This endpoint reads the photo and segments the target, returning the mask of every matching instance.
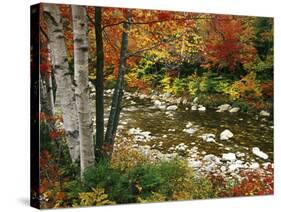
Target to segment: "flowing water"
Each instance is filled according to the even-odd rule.
[[[234,152],[245,153],[244,161],[255,161],[266,162],[252,154],[252,147],[259,147],[260,150],[268,154],[269,158],[267,162],[273,162],[273,123],[272,118],[265,118],[240,112],[236,113],[231,113],[227,112],[219,113],[212,109],[207,108],[206,112],[198,111],[190,111],[180,107],[175,111],[168,112],[150,108],[153,104],[151,101],[134,98],[135,104],[124,108],[121,114],[120,124],[118,132],[120,136],[128,136],[129,129],[134,128],[139,128],[143,131],[147,131],[151,132],[152,140],[145,142],[139,141],[138,145],[148,145],[165,153],[171,148],[183,142],[188,148],[197,147],[202,158],[206,154],[213,154],[221,157],[223,153]],[[224,129],[229,129],[234,135],[229,141],[220,141],[220,134]],[[216,143],[207,143],[200,136],[205,133],[212,133],[216,135]],[[183,131],[189,122],[198,129],[193,135]],[[130,100],[125,100],[124,104],[128,103]]]

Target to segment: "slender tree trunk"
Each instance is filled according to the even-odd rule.
[[[94,153],[93,132],[93,126],[91,114],[91,110],[89,96],[88,73],[88,38],[87,34],[88,26],[87,28],[86,9],[82,6],[72,5],[73,26],[74,36],[74,78],[76,86],[75,89],[76,102],[78,113],[79,126],[80,148],[80,161],[81,175],[83,178],[83,174],[86,168],[93,165],[95,157]]]
[[[102,8],[96,6],[95,11],[95,23],[96,45],[96,147],[95,145],[96,151],[96,157],[98,158],[102,155],[101,150],[104,140],[104,90],[103,83],[104,57],[103,44],[102,27],[101,25],[102,21]]]
[[[63,32],[62,25],[62,21],[59,10],[58,6],[54,4],[44,4],[44,17],[47,24],[48,30],[48,34],[51,50],[51,56],[54,69],[55,76],[58,89],[57,93],[62,96],[58,99],[61,107],[63,117],[63,121],[67,143],[69,150],[71,158],[73,162],[79,158],[79,137],[78,120],[73,86],[71,78],[69,74],[69,66],[67,58],[66,49]]]
[[[129,16],[128,19],[123,25],[124,30],[122,34],[122,38],[120,56],[119,69],[117,81],[113,95],[112,100],[111,109],[106,132],[105,139],[105,149],[108,157],[112,157],[111,156],[113,149],[114,141],[117,128],[122,107],[121,108],[122,103],[123,91],[124,78],[126,69],[126,62],[128,46],[128,32],[130,25],[131,18]]]

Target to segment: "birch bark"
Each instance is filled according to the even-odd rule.
[[[69,150],[71,158],[73,162],[79,158],[79,135],[78,122],[77,111],[75,103],[75,98],[74,94],[73,85],[69,71],[69,67],[66,50],[62,25],[62,21],[59,10],[58,6],[55,4],[43,4],[44,12],[44,17],[47,24],[48,31],[48,35],[51,49],[51,55],[57,86],[57,91],[60,95],[60,99],[57,100],[61,108],[63,117],[63,121],[67,143]]]
[[[76,86],[75,91],[76,102],[78,114],[79,126],[80,148],[80,160],[81,176],[83,176],[84,170],[88,167],[93,164],[95,158],[94,155],[93,132],[93,126],[91,114],[90,102],[89,97],[88,74],[88,40],[87,31],[88,29],[87,24],[86,11],[85,7],[76,5],[72,5],[72,10],[74,38],[74,78]]]

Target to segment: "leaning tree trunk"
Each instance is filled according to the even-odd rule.
[[[101,154],[101,150],[104,140],[104,95],[103,81],[104,59],[103,42],[102,31],[102,25],[101,27],[102,19],[102,8],[96,6],[95,11],[95,24],[96,46],[96,144],[95,149],[96,157],[97,159],[101,157],[102,153]]]
[[[111,109],[109,117],[105,139],[104,149],[107,156],[108,157],[110,158],[113,151],[113,149],[114,141],[118,124],[121,110],[122,109],[121,104],[122,106],[123,89],[124,79],[126,67],[126,62],[128,47],[128,32],[130,25],[131,18],[129,16],[128,19],[123,25],[124,30],[123,28],[121,47],[120,55],[119,68],[118,76],[117,81],[113,95],[112,100]]]
[[[71,79],[68,62],[64,37],[62,25],[62,21],[59,10],[58,6],[54,4],[44,4],[44,17],[47,24],[48,31],[48,35],[51,49],[51,55],[57,86],[58,92],[61,96],[59,103],[61,107],[66,138],[71,158],[73,162],[79,158],[79,134],[77,112],[75,103],[75,99],[72,80]]]
[[[88,73],[88,38],[87,34],[88,26],[87,28],[86,9],[82,6],[72,5],[73,26],[74,36],[74,78],[76,86],[75,89],[76,102],[78,113],[79,126],[80,148],[80,160],[81,176],[83,177],[84,170],[88,167],[93,164],[94,160],[93,127],[90,104],[89,96]]]

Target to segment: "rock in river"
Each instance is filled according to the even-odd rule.
[[[266,117],[270,116],[270,113],[266,111],[262,110],[261,112],[260,110],[260,116],[262,116]]]
[[[199,111],[206,111],[206,107],[202,106],[203,107],[199,107],[198,110]]]
[[[249,168],[252,169],[258,169],[260,167],[259,163],[255,162],[251,164],[250,164]]]
[[[158,106],[162,105],[162,102],[158,101],[160,100],[156,100],[155,99],[154,104],[157,108]]]
[[[203,159],[203,161],[212,162],[216,164],[220,164],[220,158],[212,154],[207,154],[209,155],[205,155]]]
[[[225,153],[224,155],[223,153],[222,159],[230,161],[235,161],[236,159],[236,155],[233,153]]]
[[[219,106],[218,105],[218,110],[215,112],[223,112],[227,111],[231,109],[231,106],[228,104],[224,104]]]
[[[215,134],[209,133],[210,134],[206,133],[208,134],[204,134],[200,136],[198,137],[200,137],[204,140],[202,141],[205,141],[209,143],[210,142],[215,142]]]
[[[234,107],[230,109],[229,112],[231,113],[235,113],[239,111],[241,109],[238,107]]]
[[[184,129],[183,132],[185,132],[191,135],[195,133],[198,129],[196,128],[187,128],[189,129]]]
[[[254,154],[259,157],[266,160],[267,158],[268,160],[268,155],[260,150],[258,147],[256,147],[252,148],[253,155]]]
[[[168,106],[166,109],[166,110],[171,111],[177,110],[178,107],[175,105],[170,105],[172,106]]]
[[[191,108],[192,111],[196,111],[197,110],[197,106],[195,105],[194,104]]]
[[[223,131],[220,135],[220,140],[228,140],[228,139],[233,137],[233,133],[229,130],[227,129]]]

